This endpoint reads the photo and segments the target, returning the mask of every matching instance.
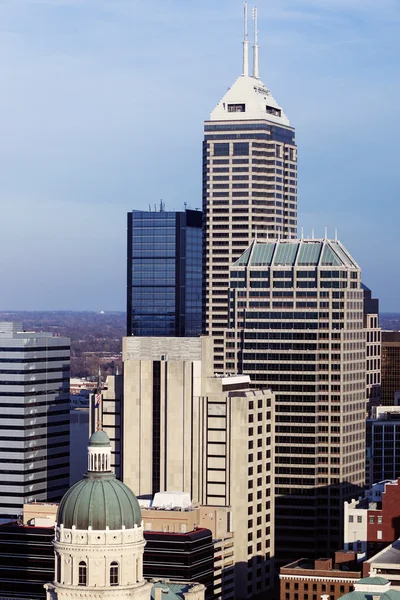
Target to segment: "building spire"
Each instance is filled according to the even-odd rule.
[[[253,77],[259,79],[259,71],[258,58],[259,54],[258,49],[259,51],[258,40],[258,18],[257,5],[253,9],[252,13],[254,24],[254,34],[253,57]]]
[[[243,53],[243,76],[249,76],[249,58],[248,53],[249,48],[248,35],[248,19],[247,2],[244,2],[244,30]]]

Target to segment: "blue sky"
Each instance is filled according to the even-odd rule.
[[[126,242],[126,212],[164,200],[169,210],[201,206],[202,123],[241,71],[242,0],[0,0],[0,71],[3,89],[0,98],[0,186],[1,210],[0,261],[0,309],[28,310],[61,309],[125,310]],[[309,236],[312,228],[322,237],[326,225],[331,236],[337,227],[340,238],[364,270],[364,281],[381,300],[381,310],[400,311],[400,205],[399,189],[400,81],[400,4],[398,0],[277,0],[259,3],[260,74],[295,126],[299,153],[299,224]]]

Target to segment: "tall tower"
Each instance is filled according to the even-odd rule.
[[[0,506],[0,522],[6,522],[22,513],[23,504],[34,500],[57,502],[69,487],[70,415],[69,383],[70,379],[70,340],[44,332],[23,332],[22,323],[0,322],[0,349],[1,359],[0,382],[0,433],[2,440],[0,455],[0,475],[2,483]]]
[[[285,564],[301,556],[314,557],[326,556],[342,546],[344,501],[358,496],[364,488],[366,389],[366,336],[364,326],[364,292],[361,282],[361,270],[344,246],[337,240],[302,239],[268,242],[255,241],[231,268],[229,328],[226,332],[226,360],[224,370],[248,374],[257,386],[270,387],[275,394],[275,546],[277,559]]]
[[[128,212],[127,303],[127,335],[180,337],[201,335],[202,277],[202,211],[188,210],[177,212],[165,211],[162,202],[160,212],[140,211]]]
[[[223,330],[227,324],[227,295],[230,265],[242,254],[255,237],[261,240],[295,238],[297,231],[297,154],[294,130],[283,110],[264,83],[260,80],[258,70],[258,38],[257,9],[253,10],[254,29],[253,70],[249,75],[248,55],[247,4],[245,2],[244,17],[243,67],[242,73],[214,109],[205,124],[203,150],[203,243],[204,263],[203,306],[203,331],[215,338],[215,370],[223,369]]]

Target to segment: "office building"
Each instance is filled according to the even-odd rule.
[[[368,415],[371,415],[372,408],[379,405],[381,401],[381,330],[379,326],[379,301],[372,298],[371,290],[363,284],[362,286],[364,295],[364,327],[366,338],[366,390]]]
[[[160,212],[133,211],[128,214],[127,328],[127,336],[196,336],[201,334],[202,282],[202,214],[200,210],[186,210],[182,212],[166,212],[162,206]]]
[[[395,393],[400,390],[400,331],[382,331],[382,344],[381,351],[382,355],[381,368],[381,402],[383,405],[390,406],[395,404]]]
[[[356,553],[339,551],[335,553],[334,561],[330,558],[322,558],[315,560],[302,558],[281,568],[279,576],[280,582],[280,600],[308,600],[312,598],[320,599],[325,597],[330,600],[337,600],[342,595],[354,591],[354,585],[361,577],[361,566],[357,565]]]
[[[367,452],[366,469],[366,482],[368,486],[380,481],[396,479],[400,476],[400,406],[380,406],[375,408],[371,418],[367,419],[366,424],[366,448]]]
[[[17,521],[12,521],[0,525],[0,586],[2,597],[19,600],[23,598],[34,600],[44,600],[46,596],[44,584],[54,576],[54,554],[52,542],[54,537],[54,526],[57,504],[37,503],[23,505],[22,518]]]
[[[274,395],[267,389],[251,390],[249,376],[218,376],[213,374],[212,361],[212,341],[211,337],[193,338],[142,338],[128,337],[123,339],[124,378],[122,471],[124,481],[141,495],[153,496],[157,491],[179,491],[188,493],[194,502],[207,507],[227,507],[225,531],[234,534],[235,574],[235,598],[247,598],[263,592],[272,586],[274,549],[273,436]]]
[[[343,502],[363,490],[365,473],[366,355],[366,338],[363,326],[363,294],[360,268],[344,247],[338,241],[306,239],[300,240],[265,242],[254,241],[231,268],[229,326],[226,332],[226,354],[224,372],[248,373],[257,386],[271,388],[275,395],[275,449],[276,555],[285,564],[302,556],[316,558],[329,555],[342,546],[343,518]]]
[[[223,370],[223,331],[227,324],[227,295],[229,284],[229,268],[245,250],[255,237],[261,240],[281,238],[295,238],[297,234],[297,152],[295,140],[295,132],[282,108],[273,97],[271,92],[259,77],[256,8],[254,15],[255,19],[254,62],[252,74],[249,73],[248,58],[247,9],[245,9],[245,30],[242,74],[229,89],[211,113],[204,127],[203,160],[204,265],[205,277],[204,281],[203,332],[215,337],[215,370]]]
[[[70,344],[68,339],[41,332],[23,332],[22,323],[0,322],[0,425],[2,444],[0,451],[0,523],[20,516],[24,504],[33,500],[58,501],[69,486],[69,443],[70,413],[69,390],[70,364]]]
[[[206,597],[211,592],[215,600],[220,599],[228,600],[235,598],[234,541],[234,534],[227,531],[227,526],[231,521],[231,507],[223,507],[194,505],[188,494],[175,492],[170,494],[166,493],[157,493],[152,500],[138,498],[141,507],[144,526],[145,538],[153,532],[159,532],[184,535],[198,531],[207,531],[211,532],[213,549],[212,562],[212,572],[211,585],[202,579],[197,573],[193,576],[201,583],[207,584]],[[171,558],[166,560],[174,561],[177,568],[182,569],[197,569],[196,563],[202,562],[202,569],[208,577],[209,561],[205,558],[204,553],[208,556],[207,536],[203,534],[198,543],[189,545],[188,550],[189,556],[184,565],[172,558],[173,554],[171,549]],[[155,564],[147,554],[147,545],[144,556],[144,569],[145,573]],[[165,543],[160,549],[158,556],[164,555],[169,544]],[[191,579],[190,573],[186,573],[185,580]],[[169,579],[173,577],[172,567],[169,572]],[[198,554],[200,545],[202,557]]]

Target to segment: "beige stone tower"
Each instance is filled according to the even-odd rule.
[[[227,296],[230,266],[255,238],[262,240],[295,238],[297,234],[297,153],[294,128],[266,85],[260,80],[258,70],[257,21],[255,17],[254,70],[250,76],[248,67],[247,17],[245,13],[245,31],[243,72],[229,89],[205,121],[203,151],[203,237],[204,273],[203,332],[215,337],[214,366],[216,371],[223,370],[223,333],[227,320]]]

